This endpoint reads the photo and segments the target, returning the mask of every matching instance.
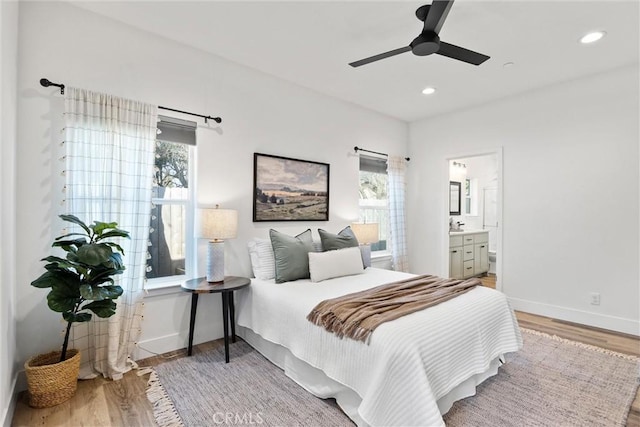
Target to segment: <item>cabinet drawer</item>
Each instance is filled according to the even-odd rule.
[[[474,260],[472,259],[473,260],[464,261],[463,266],[463,277],[469,277],[474,275]]]
[[[474,258],[474,246],[472,245],[467,245],[463,246],[463,259],[464,261],[473,260]]]
[[[462,236],[463,238],[463,244],[466,245],[473,245],[475,241],[475,235],[471,234],[472,235],[466,235]]]
[[[463,277],[463,264],[462,251],[462,247],[455,247],[450,249],[450,270],[449,277],[459,279]]]
[[[484,232],[486,233],[480,233],[475,235],[474,242],[475,244],[482,243],[488,243],[488,232]]]
[[[462,246],[463,244],[462,236],[460,235],[456,236],[450,236],[450,247],[458,246]]]

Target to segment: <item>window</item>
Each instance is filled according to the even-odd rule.
[[[192,168],[195,146],[195,137],[196,123],[167,117],[160,116],[158,127],[158,137],[156,142],[154,178],[152,190],[152,200],[147,268],[146,276],[151,287],[155,287],[192,277],[194,244],[193,220],[193,201]]]
[[[464,203],[464,215],[477,216],[478,214],[478,201],[477,192],[478,194],[477,185],[477,179],[473,178],[465,178]]]
[[[359,191],[360,222],[379,223],[379,241],[371,245],[371,251],[387,251],[387,246],[389,223],[388,196],[388,186],[387,163],[385,159],[378,158],[361,155],[360,157],[359,182],[360,180]]]

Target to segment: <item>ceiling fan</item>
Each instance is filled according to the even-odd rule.
[[[393,50],[350,63],[351,67],[357,67],[406,52],[411,51],[416,55],[421,56],[425,56],[434,53],[475,65],[480,65],[491,57],[464,48],[441,41],[438,34],[442,27],[454,0],[434,0],[431,5],[424,5],[418,8],[415,13],[418,19],[424,22],[424,26],[422,32],[408,46]]]

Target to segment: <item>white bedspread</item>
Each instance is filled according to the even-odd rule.
[[[481,287],[438,305],[383,324],[373,332],[369,345],[349,339],[341,339],[306,320],[306,316],[320,301],[412,276],[408,274],[372,268],[368,268],[364,274],[333,279],[318,283],[302,280],[280,284],[254,279],[251,286],[236,293],[237,324],[250,329],[265,339],[288,348],[296,357],[321,370],[329,377],[354,390],[363,400],[357,412],[365,422],[373,426],[401,425],[444,426],[436,401],[471,376],[487,371],[492,360],[504,353],[516,351],[522,347],[522,340],[515,316],[503,294],[492,289]]]

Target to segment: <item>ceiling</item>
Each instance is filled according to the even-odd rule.
[[[270,2],[164,1],[121,2],[105,1],[77,2],[73,4],[139,28],[191,46],[311,89],[408,122],[427,117],[470,107],[538,88],[637,63],[640,50],[640,9],[638,1],[493,1],[459,0],[453,4],[440,34],[441,40],[489,55],[491,59],[478,67],[437,55],[419,57],[406,53],[357,68],[347,66],[350,62],[407,45],[421,30],[422,24],[415,16],[415,9],[431,1]],[[607,36],[593,45],[580,45],[577,39],[592,30],[606,30]],[[438,88],[435,94],[426,97],[420,92],[427,86]]]

